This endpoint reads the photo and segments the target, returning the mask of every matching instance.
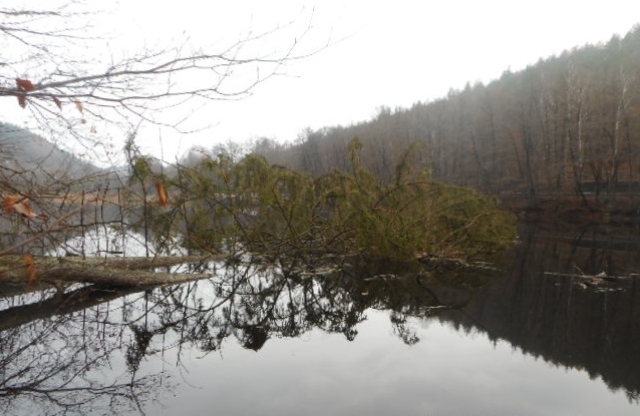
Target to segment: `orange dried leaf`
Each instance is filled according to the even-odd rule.
[[[14,212],[14,206],[18,201],[19,199],[20,198],[14,195],[11,195],[4,198],[2,203],[3,207],[5,213],[10,214]]]
[[[76,99],[75,102],[76,107],[79,112],[82,113],[84,112],[84,107],[83,103],[79,100]]]
[[[161,182],[156,182],[156,186],[158,194],[159,200],[160,205],[164,207],[167,206],[168,200],[167,194],[163,183]]]
[[[62,102],[57,97],[53,96],[52,97],[52,98],[54,102],[61,111],[62,109]]]
[[[26,218],[34,218],[38,216],[31,208],[29,204],[27,203],[25,198],[18,195],[11,195],[4,198],[2,203],[5,213],[10,214],[15,212],[21,215]]]
[[[34,259],[31,255],[24,255],[23,259],[26,269],[27,279],[28,277],[27,284],[27,288],[31,288],[37,280],[37,276],[38,272]]]
[[[20,202],[15,204],[14,205],[14,210],[18,213],[27,218],[34,218],[38,216],[31,208],[26,202]]]
[[[16,83],[19,90],[27,92],[36,90],[36,88],[30,80],[16,78]]]

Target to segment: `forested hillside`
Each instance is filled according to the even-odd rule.
[[[77,157],[71,153],[64,150],[55,144],[23,127],[8,123],[0,122],[0,181],[5,187],[9,186],[27,191],[30,186],[43,188],[50,192],[54,190],[72,187],[90,189],[96,182],[97,178],[103,176],[108,171],[100,169],[94,165]]]
[[[254,151],[267,157],[270,162],[317,175],[328,173],[334,168],[349,169],[347,146],[351,139],[358,136],[364,144],[362,162],[383,180],[393,178],[395,161],[414,142],[424,143],[426,150],[422,163],[432,170],[435,178],[447,182],[471,186],[487,193],[524,196],[530,200],[553,196],[572,196],[583,203],[601,206],[640,189],[640,25],[623,37],[614,36],[606,44],[586,45],[540,61],[519,72],[505,71],[500,78],[486,84],[468,84],[462,91],[451,91],[448,96],[434,101],[417,103],[409,109],[381,109],[374,119],[356,124],[306,131],[295,144],[283,145],[265,139],[256,144]]]

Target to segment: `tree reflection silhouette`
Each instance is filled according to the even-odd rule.
[[[135,410],[155,392],[149,387],[155,384],[155,377],[151,376],[134,379],[126,375],[116,374],[105,378],[105,370],[113,365],[113,353],[119,349],[118,340],[120,334],[118,326],[109,325],[105,319],[108,308],[101,305],[95,306],[91,309],[80,309],[98,301],[95,297],[88,294],[87,290],[81,289],[69,294],[62,299],[55,300],[61,310],[66,310],[68,315],[52,314],[46,319],[40,314],[29,322],[22,322],[2,331],[0,346],[0,364],[3,376],[0,385],[0,402],[5,414],[21,414],[28,408],[30,414],[80,414],[89,409],[99,409],[116,414],[124,409]],[[18,306],[2,312],[5,317],[16,308],[23,313],[28,306]],[[53,311],[52,304],[45,302],[45,310]],[[75,303],[76,312],[69,311],[69,303]]]
[[[640,389],[640,311],[637,307],[640,294],[637,275],[639,242],[637,231],[625,224],[587,227],[582,229],[569,225],[563,227],[532,223],[522,227],[521,244],[505,257],[503,278],[478,290],[464,309],[464,314],[444,312],[438,318],[453,323],[456,329],[468,331],[481,330],[493,340],[504,339],[527,355],[541,358],[555,366],[578,369],[587,372],[591,378],[601,378],[612,391],[623,390],[630,401],[637,401]],[[583,284],[590,278],[599,274],[607,277],[592,285]]]
[[[46,295],[41,298],[28,294],[3,300],[0,315],[0,360],[3,375],[0,387],[0,404],[7,414],[18,414],[25,409],[35,409],[42,414],[85,414],[100,411],[115,414],[141,411],[149,401],[156,401],[173,388],[162,371],[145,367],[145,359],[174,349],[179,366],[183,350],[195,348],[206,353],[219,350],[226,339],[234,339],[245,348],[258,351],[272,338],[297,337],[312,329],[341,334],[349,341],[356,339],[358,324],[366,319],[366,312],[369,308],[392,310],[391,321],[394,331],[404,343],[413,344],[419,340],[407,324],[407,316],[432,316],[450,296],[436,280],[424,276],[420,285],[415,271],[407,275],[362,273],[338,267],[333,269],[286,267],[281,265],[234,262],[228,265],[212,264],[206,266],[215,277],[178,286],[130,290],[117,290],[82,287],[59,296]],[[461,290],[467,298],[470,288],[457,288],[456,297]],[[439,289],[442,295],[434,296]]]
[[[160,366],[153,366],[154,357],[181,367],[184,352],[196,349],[206,354],[221,350],[226,340],[258,352],[272,339],[298,337],[313,329],[341,335],[350,342],[358,337],[358,327],[372,309],[388,311],[392,333],[409,346],[421,341],[414,325],[421,320],[436,316],[462,330],[486,332],[491,340],[504,339],[524,352],[555,364],[587,370],[591,377],[601,376],[611,389],[624,389],[630,400],[637,400],[640,385],[637,368],[639,316],[635,307],[640,289],[635,278],[609,284],[614,291],[585,290],[576,285],[577,278],[567,275],[578,267],[589,274],[606,268],[608,275],[637,267],[637,249],[624,257],[614,237],[603,242],[599,235],[584,233],[580,239],[566,240],[561,234],[539,241],[539,229],[523,233],[522,244],[507,257],[501,271],[483,270],[427,270],[425,265],[397,265],[380,269],[371,265],[305,263],[298,259],[201,264],[189,267],[195,273],[209,273],[214,277],[177,286],[120,290],[78,287],[58,297],[51,292],[31,293],[0,299],[0,406],[5,414],[129,414],[138,412],[175,390],[169,372]],[[545,275],[548,270],[565,274],[553,277]]]

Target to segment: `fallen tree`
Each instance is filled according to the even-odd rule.
[[[421,157],[421,148],[417,144],[407,150],[396,166],[396,177],[385,183],[364,166],[360,159],[361,141],[356,137],[348,147],[352,167],[347,171],[337,171],[317,178],[269,163],[263,157],[251,154],[236,163],[224,155],[205,157],[192,168],[181,167],[174,178],[166,178],[167,191],[173,196],[172,209],[159,206],[149,206],[136,231],[153,230],[154,235],[181,235],[180,243],[187,249],[195,251],[222,252],[233,246],[246,248],[253,252],[278,257],[310,259],[331,255],[355,255],[368,262],[410,262],[422,257],[458,259],[473,261],[512,245],[517,239],[515,215],[501,209],[498,200],[490,196],[481,195],[468,188],[441,183],[433,179],[430,171],[421,169],[416,161]],[[133,178],[147,188],[158,179],[142,158],[133,163]]]
[[[262,157],[250,155],[235,164],[223,159],[205,160],[194,169],[181,169],[176,177],[164,181],[172,192],[172,203],[149,203],[145,197],[143,204],[121,218],[119,232],[139,233],[148,252],[167,253],[178,247],[191,253],[227,253],[219,255],[164,257],[102,258],[68,257],[37,257],[31,253],[0,256],[0,282],[22,283],[32,290],[39,283],[54,285],[61,291],[65,283],[86,283],[103,287],[139,287],[177,284],[211,277],[201,273],[171,273],[158,268],[230,258],[240,253],[311,267],[325,264],[328,259],[343,261],[347,257],[357,259],[356,263],[371,266],[417,263],[418,259],[433,267],[444,264],[464,267],[513,244],[517,237],[514,215],[500,209],[494,198],[478,194],[469,189],[440,183],[432,179],[429,172],[413,168],[412,159],[420,154],[411,148],[397,164],[397,177],[390,183],[382,183],[361,164],[359,157],[361,143],[356,138],[350,147],[352,172],[336,172],[317,179],[300,173],[269,164]],[[144,190],[158,181],[145,159],[134,159],[132,176]],[[3,251],[10,252],[43,235],[39,233]],[[63,239],[51,238],[54,243]]]
[[[126,258],[93,258],[59,257],[35,257],[28,255],[10,255],[0,257],[0,283],[25,284],[27,288],[32,287],[39,283],[43,283],[53,285],[60,290],[68,283],[87,283],[102,287],[136,287],[169,285],[210,278],[211,274],[195,273],[182,273],[160,272],[155,269],[188,264],[201,264],[211,261],[222,259],[226,256],[185,256],[148,258],[144,257]]]

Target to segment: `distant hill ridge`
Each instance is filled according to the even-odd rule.
[[[5,169],[11,169],[19,172],[39,170],[42,174],[75,179],[79,179],[85,176],[96,173],[99,169],[95,166],[78,158],[69,152],[61,149],[53,143],[26,129],[12,124],[0,122],[0,162]]]
[[[108,189],[112,190],[123,187],[123,180],[129,174],[125,166],[102,168],[79,158],[70,152],[64,150],[53,143],[25,128],[8,123],[0,122],[0,196],[8,192],[12,193],[16,189],[23,189],[27,192],[33,192],[34,188],[40,189],[36,192],[43,192],[50,194],[73,192],[101,192]]]

